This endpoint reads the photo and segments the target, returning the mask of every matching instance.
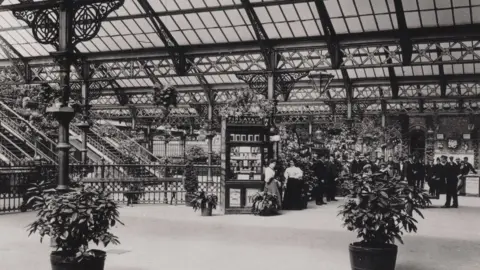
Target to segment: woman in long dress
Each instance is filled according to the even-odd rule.
[[[281,203],[282,199],[279,187],[280,183],[279,181],[275,179],[275,173],[274,169],[276,165],[276,161],[275,160],[271,160],[268,162],[268,166],[269,167],[265,168],[264,174],[265,178],[264,177],[265,183],[265,191],[266,191],[271,194],[276,195],[278,200],[278,209],[281,209]]]
[[[289,210],[300,210],[304,209],[304,203],[302,199],[302,193],[304,185],[303,179],[303,172],[300,168],[296,166],[296,161],[291,159],[290,163],[290,167],[285,170],[285,178],[287,182],[286,184],[286,188],[284,201],[283,208]]]

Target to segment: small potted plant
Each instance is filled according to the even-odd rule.
[[[43,191],[41,195],[29,198],[34,204],[34,209],[38,210],[37,219],[27,227],[30,234],[39,233],[41,242],[46,235],[55,240],[56,250],[51,253],[50,258],[52,270],[73,270],[88,269],[103,270],[106,256],[104,251],[89,248],[89,243],[102,244],[106,247],[110,244],[119,244],[118,238],[108,231],[118,223],[124,225],[119,219],[119,213],[117,204],[109,198],[109,194],[104,191],[89,187],[81,187],[64,193],[60,193],[53,189]]]
[[[185,197],[185,202],[186,206],[192,206],[192,202],[195,197],[195,194],[198,190],[199,183],[198,180],[198,176],[192,161],[188,161],[187,165],[186,163],[183,179],[183,185],[186,192]]]
[[[427,194],[420,193],[408,184],[381,174],[366,174],[351,176],[345,180],[343,185],[349,193],[339,213],[343,220],[344,225],[350,231],[355,231],[361,241],[351,244],[349,248],[351,265],[352,269],[372,269],[395,270],[397,251],[395,240],[403,244],[402,238],[403,232],[417,232],[417,220],[413,217],[413,213],[423,216],[419,210],[431,204]]]
[[[217,208],[216,207],[218,202],[218,197],[215,195],[211,194],[205,195],[207,194],[203,191],[202,191],[196,195],[192,201],[191,204],[194,210],[197,211],[199,208],[201,211],[201,215],[204,216],[212,216],[212,211]]]
[[[265,192],[258,192],[252,199],[253,204],[252,207],[252,212],[254,215],[267,216],[277,215],[279,212],[279,200],[277,196],[268,192],[264,191]]]

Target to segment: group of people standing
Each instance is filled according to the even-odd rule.
[[[308,198],[304,198],[306,185],[303,178],[304,173],[297,165],[295,160],[290,160],[288,169],[287,167],[283,174],[285,181],[279,181],[279,178],[275,171],[276,164],[276,160],[269,160],[268,166],[265,170],[265,189],[270,193],[276,195],[279,200],[279,207],[284,210],[300,210],[305,209]],[[313,172],[317,183],[312,193],[317,205],[325,205],[324,196],[327,202],[332,201],[337,201],[335,198],[337,191],[337,179],[342,172],[343,164],[333,156],[329,156],[328,160],[325,156],[320,156],[315,162],[313,166]]]
[[[466,156],[463,160],[458,158],[443,156],[437,158],[435,163],[431,161],[425,164],[417,157],[411,156],[406,159],[402,158],[397,162],[393,160],[393,157],[389,157],[386,163],[382,162],[381,159],[377,159],[375,163],[369,163],[362,155],[352,161],[352,173],[361,173],[361,171],[367,169],[374,173],[380,172],[387,174],[391,177],[396,177],[401,181],[406,181],[408,185],[413,186],[421,190],[425,189],[425,183],[427,183],[429,188],[429,194],[434,197],[439,198],[440,193],[446,193],[446,201],[443,208],[458,208],[458,194],[466,182],[466,177],[470,172],[477,173]]]
[[[458,193],[465,184],[466,177],[470,172],[477,173],[466,157],[462,160],[444,156],[437,158],[435,163],[431,161],[425,165],[419,158],[412,156],[395,161],[391,155],[386,162],[379,158],[372,162],[365,155],[359,154],[351,160],[343,159],[339,156],[329,155],[318,155],[313,158],[313,176],[316,182],[312,191],[312,195],[315,199],[317,205],[323,205],[330,201],[336,201],[335,197],[337,193],[338,178],[346,174],[377,173],[382,173],[400,181],[404,181],[420,190],[424,190],[426,181],[431,196],[439,198],[439,194],[445,192],[446,196],[445,208],[458,208]],[[269,193],[277,195],[279,208],[287,210],[300,210],[306,207],[306,199],[304,195],[305,183],[303,179],[304,173],[297,165],[295,160],[289,160],[289,166],[283,174],[285,181],[279,181],[278,175],[275,171],[276,161],[272,159],[265,170],[266,189]]]

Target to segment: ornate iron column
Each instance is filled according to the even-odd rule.
[[[81,122],[76,125],[82,130],[82,139],[81,160],[83,165],[87,164],[88,160],[88,148],[87,144],[88,134],[91,124],[90,116],[89,115],[89,111],[91,106],[89,103],[89,86],[88,82],[89,74],[89,64],[85,62],[81,65],[83,65],[82,70],[83,75],[82,91],[81,95],[82,99],[82,115]]]
[[[56,59],[59,66],[59,84],[60,88],[59,99],[47,111],[54,114],[59,123],[58,154],[59,174],[57,190],[68,190],[69,178],[69,125],[75,114],[74,110],[69,104],[69,100],[71,92],[70,77],[70,72],[71,66],[75,58],[75,47],[78,43],[90,40],[97,35],[101,27],[101,23],[110,13],[123,5],[124,0],[113,0],[109,1],[105,0],[76,1],[68,0],[35,2],[32,0],[22,0],[20,4],[7,6],[2,8],[11,10],[16,18],[25,22],[31,29],[34,37],[40,44],[49,44],[55,47],[57,51],[50,54]]]

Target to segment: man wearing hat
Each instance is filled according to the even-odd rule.
[[[450,157],[450,162],[446,163],[446,156],[442,156],[443,174],[445,179],[446,187],[446,202],[443,208],[448,208],[452,207],[454,208],[458,208],[458,196],[457,194],[458,176],[460,173],[460,167],[453,161],[453,157]],[[452,203],[453,198],[453,205]]]
[[[405,165],[405,175],[407,182],[409,186],[415,186],[415,171],[416,173],[414,166],[413,156],[409,156],[407,163]]]
[[[351,164],[351,173],[353,174],[357,174],[361,172],[361,170],[359,160],[359,153],[355,153],[354,158]]]

